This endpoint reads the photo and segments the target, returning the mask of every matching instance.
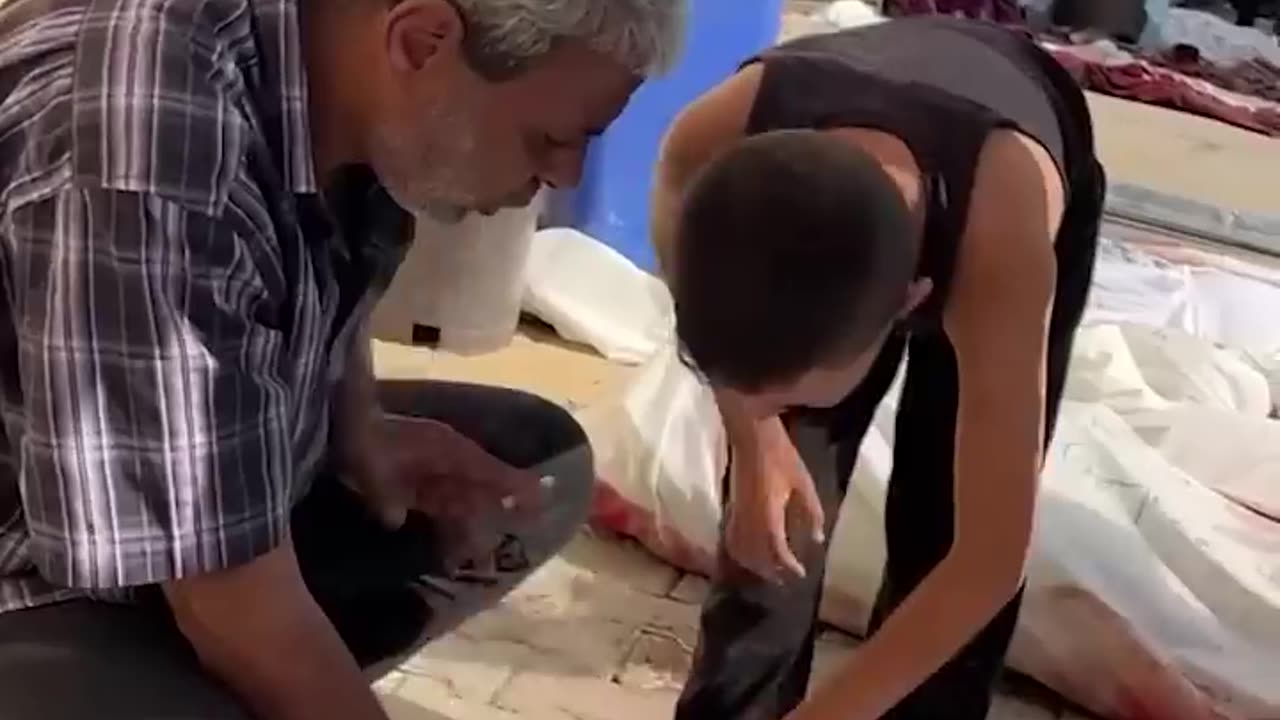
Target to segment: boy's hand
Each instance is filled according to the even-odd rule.
[[[815,544],[825,543],[824,511],[813,481],[780,420],[776,418],[760,425],[754,449],[735,449],[730,470],[730,498],[725,535],[726,551],[735,563],[766,580],[781,581],[784,574],[799,578],[805,576],[804,566],[794,553],[788,538],[788,514],[792,514],[801,521]]]

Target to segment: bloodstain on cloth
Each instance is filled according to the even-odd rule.
[[[1280,68],[1264,59],[1256,58],[1228,65],[1214,63],[1204,59],[1197,47],[1179,43],[1163,53],[1149,58],[1153,63],[1187,76],[1201,79],[1223,89],[1249,96],[1280,103]]]
[[[1254,106],[1230,101],[1208,83],[1187,76],[1177,71],[1140,59],[1119,63],[1108,63],[1083,57],[1068,47],[1048,46],[1047,50],[1066,68],[1083,88],[1121,98],[1174,109],[1217,120],[1269,136],[1280,137],[1280,107],[1273,104]]]

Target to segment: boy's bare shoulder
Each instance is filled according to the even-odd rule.
[[[676,187],[683,187],[716,157],[745,136],[748,121],[761,80],[762,64],[756,63],[742,69],[686,106],[674,119],[663,140],[659,156],[659,171],[664,181]]]

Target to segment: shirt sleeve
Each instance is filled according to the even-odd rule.
[[[28,422],[20,449],[20,480],[33,560],[49,582],[75,588],[106,589],[143,585],[220,570],[248,562],[278,545],[286,534],[293,476],[284,334],[273,319],[287,304],[273,297],[261,271],[269,244],[238,231],[235,225],[151,195],[73,187],[13,213],[10,226],[21,389]]]

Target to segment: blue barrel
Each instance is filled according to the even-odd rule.
[[[668,125],[685,105],[730,75],[743,60],[776,42],[784,0],[691,0],[686,46],[677,65],[668,75],[644,83],[619,119],[589,148],[580,187],[552,199],[550,224],[574,227],[618,250],[640,267],[652,272],[657,264],[649,240],[649,195],[659,144]]]

